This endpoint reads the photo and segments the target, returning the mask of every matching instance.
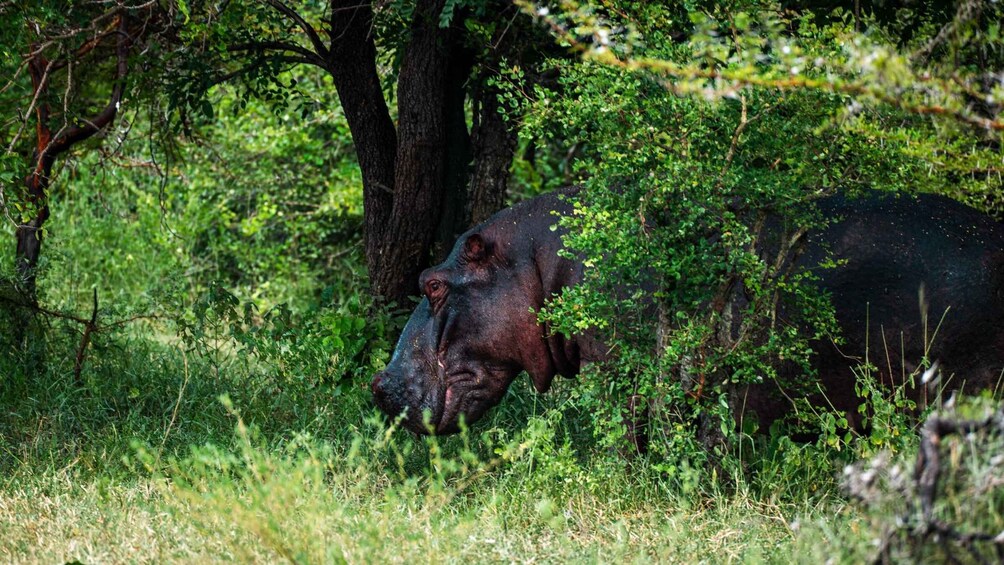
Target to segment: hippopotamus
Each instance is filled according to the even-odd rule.
[[[837,259],[837,266],[818,270],[817,284],[831,296],[843,342],[838,348],[831,339],[814,344],[819,378],[832,400],[852,413],[854,378],[851,367],[869,352],[884,381],[896,380],[913,368],[908,363],[938,359],[954,386],[985,387],[995,384],[1004,369],[1004,227],[986,215],[946,197],[934,195],[906,196],[872,193],[860,198],[831,196],[817,203],[829,224],[809,234],[795,269],[816,269],[825,258]],[[565,336],[538,322],[537,314],[547,299],[582,281],[584,265],[571,253],[561,253],[563,229],[557,225],[559,216],[570,214],[577,189],[567,189],[515,204],[461,235],[445,261],[424,271],[417,282],[423,296],[407,323],[389,363],[370,383],[375,403],[386,415],[403,416],[402,425],[418,433],[450,434],[458,431],[461,419],[469,426],[498,404],[514,379],[525,370],[537,391],[546,393],[556,375],[575,377],[584,363],[604,357],[608,349],[592,335]],[[748,405],[762,412],[782,413],[778,395],[760,394]],[[918,302],[918,291],[923,292],[925,304]],[[927,321],[919,310],[927,307]]]

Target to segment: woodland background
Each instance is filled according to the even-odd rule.
[[[749,338],[726,343],[717,330],[728,281],[743,280],[764,302],[785,291],[805,306],[808,325],[824,333],[832,322],[827,303],[798,281],[785,281],[759,257],[753,224],[766,213],[786,213],[811,229],[815,199],[868,190],[946,193],[998,217],[1002,214],[1004,51],[999,1],[726,2],[395,0],[376,1],[0,0],[0,558],[6,561],[518,561],[835,562],[940,560],[993,561],[1004,544],[999,433],[945,438],[945,469],[935,497],[924,499],[911,471],[926,413],[899,391],[879,387],[867,362],[857,372],[870,432],[854,432],[840,414],[821,409],[768,431],[736,423],[729,387],[768,377],[777,358],[807,359],[805,335],[754,331],[768,311],[751,309]],[[505,205],[571,183],[585,187],[566,245],[587,260],[587,282],[551,302],[539,316],[564,332],[596,331],[621,353],[540,397],[522,379],[484,422],[455,438],[414,438],[375,414],[367,383],[386,361],[416,292],[417,272],[445,255],[456,235]],[[645,456],[624,456],[624,398],[632,393],[653,400],[652,442]],[[949,406],[946,418],[982,418],[999,430],[996,399],[990,394]],[[709,393],[695,399],[672,372],[699,350]],[[637,283],[644,272],[652,296],[611,292]],[[659,317],[645,316],[638,303],[655,298]],[[918,359],[918,376],[934,360]]]

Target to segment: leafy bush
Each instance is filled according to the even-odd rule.
[[[613,8],[565,1],[557,11],[529,6],[555,33],[559,42],[584,54],[583,62],[553,61],[562,70],[556,87],[536,93],[523,136],[542,144],[574,139],[579,145],[572,167],[585,188],[572,216],[561,219],[568,250],[586,265],[585,284],[552,299],[539,315],[555,332],[598,332],[612,348],[612,361],[591,366],[576,397],[593,419],[604,444],[621,442],[626,428],[624,398],[640,395],[650,406],[650,447],[667,472],[700,462],[708,455],[720,461],[751,429],[739,427],[742,386],[780,379],[779,362],[801,368],[791,386],[812,382],[810,341],[835,334],[832,307],[812,286],[812,275],[794,275],[787,270],[805,230],[824,224],[811,203],[824,195],[865,190],[941,192],[987,204],[1001,194],[998,178],[958,185],[957,168],[994,153],[996,134],[959,128],[958,123],[988,123],[951,82],[938,55],[921,62],[900,54],[934,40],[920,32],[898,44],[904,20],[929,32],[930,16],[899,13],[892,17],[859,19],[845,13],[784,12],[772,2],[722,2],[697,11],[685,3],[655,6],[624,1]],[[994,42],[993,24],[968,20],[973,36],[957,36],[959,57],[1001,57],[982,52],[981,37]],[[850,426],[825,410],[815,423],[836,448]],[[886,402],[862,372],[861,383],[871,408],[886,416]],[[948,121],[927,118],[933,99],[950,105]],[[968,148],[932,164],[946,144]],[[780,304],[786,317],[803,321],[799,328],[776,323]],[[922,82],[922,73],[941,76],[934,86]],[[679,433],[697,424],[696,439]],[[893,401],[896,410],[905,409],[902,399]],[[892,88],[900,98],[883,95]]]

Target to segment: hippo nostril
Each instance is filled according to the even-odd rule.
[[[383,374],[377,374],[374,378],[371,384],[371,390],[373,394],[377,399],[381,399],[386,396],[386,392],[382,386]]]

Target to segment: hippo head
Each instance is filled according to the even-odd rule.
[[[515,222],[504,222],[509,230],[483,225],[461,236],[447,260],[421,273],[419,284],[424,296],[406,325],[387,368],[375,376],[371,386],[376,404],[392,418],[404,413],[404,425],[415,432],[445,434],[458,432],[461,418],[469,425],[499,402],[516,376],[524,369],[528,372],[537,390],[546,392],[556,372],[566,373],[568,344],[559,336],[549,336],[537,320],[536,312],[544,303],[545,287],[537,255],[541,248],[531,238],[519,238],[510,231]],[[560,261],[552,249],[547,262]]]

